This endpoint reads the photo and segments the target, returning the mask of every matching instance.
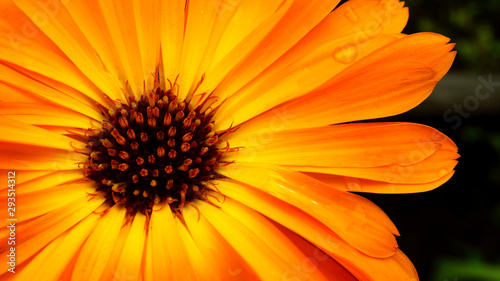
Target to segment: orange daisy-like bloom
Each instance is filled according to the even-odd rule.
[[[1,202],[9,202],[9,212],[1,211],[1,280],[418,280],[416,270],[396,244],[397,229],[379,207],[353,192],[404,193],[428,191],[450,179],[458,157],[456,145],[440,132],[422,125],[407,123],[347,123],[395,115],[409,110],[425,99],[450,67],[455,55],[447,37],[429,33],[409,35],[400,34],[408,19],[408,10],[398,0],[352,0],[336,8],[338,1],[316,0],[201,0],[181,1],[41,0],[2,0],[0,26],[0,128]]]

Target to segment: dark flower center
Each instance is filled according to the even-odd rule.
[[[102,129],[92,131],[87,147],[91,151],[85,170],[86,176],[97,183],[96,191],[105,193],[106,198],[114,204],[123,204],[129,212],[150,212],[153,205],[163,202],[168,203],[173,211],[181,211],[184,205],[196,199],[203,199],[204,192],[211,188],[207,184],[209,180],[217,176],[213,169],[219,166],[219,160],[222,154],[216,147],[221,141],[220,136],[224,133],[213,132],[214,123],[211,115],[201,111],[201,107],[193,108],[187,101],[179,101],[176,95],[170,90],[165,92],[159,88],[144,96],[138,102],[133,99],[127,104],[119,102],[114,109],[101,108],[106,118],[102,124]]]

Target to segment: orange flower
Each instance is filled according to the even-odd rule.
[[[455,55],[446,37],[429,33],[402,35],[409,11],[397,0],[366,1],[352,0],[336,8],[338,1],[312,0],[232,0],[152,1],[85,0],[58,1],[2,0],[0,59],[0,161],[3,186],[0,201],[10,203],[8,212],[1,211],[1,280],[418,280],[417,272],[396,243],[397,228],[374,203],[350,192],[405,193],[429,191],[448,181],[459,158],[454,143],[435,129],[412,123],[347,123],[399,114],[413,108],[426,98],[450,67]]]

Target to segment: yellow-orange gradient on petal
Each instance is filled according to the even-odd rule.
[[[454,142],[432,127],[409,123],[354,122],[396,115],[413,108],[426,99],[451,66],[455,53],[447,37],[432,33],[402,34],[408,18],[408,9],[399,0],[351,0],[337,7],[339,1],[273,0],[152,0],[148,1],[88,0],[55,1],[0,0],[0,178],[0,203],[11,208],[0,215],[0,280],[419,280],[416,270],[397,244],[398,229],[379,207],[355,192],[388,193],[409,193],[433,190],[451,178],[459,156]]]

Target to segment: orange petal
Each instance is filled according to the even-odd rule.
[[[40,4],[25,0],[15,0],[14,2],[37,27],[50,38],[79,69],[98,87],[105,93],[114,99],[123,97],[120,83],[115,78],[108,74],[99,57],[89,42],[82,33],[67,10],[62,3],[51,1],[52,5]]]
[[[71,170],[78,168],[78,163],[87,160],[82,154],[75,153],[73,149],[69,150],[56,149],[8,142],[0,142],[0,169],[37,171],[38,170],[48,171]]]
[[[77,224],[75,227],[58,237],[48,245],[31,260],[23,270],[17,273],[19,280],[55,280],[53,281],[61,280],[60,278],[73,258],[80,248],[94,227],[99,217],[97,214],[90,214],[90,215]]]
[[[197,202],[202,214],[224,238],[252,268],[259,277],[260,280],[278,280],[283,277],[283,269],[287,268],[288,266],[281,257],[265,244],[263,240],[236,219],[220,209],[202,201]]]
[[[251,209],[235,201],[231,198],[224,198],[219,195],[221,200],[220,206],[221,210],[225,212],[251,231],[263,241],[262,248],[266,245],[276,253],[279,254],[288,266],[282,269],[282,274],[288,278],[297,277],[300,279],[321,280],[328,280],[317,268],[314,264],[309,267],[307,271],[301,269],[307,257],[277,228],[265,217]]]
[[[232,123],[238,124],[251,118],[283,102],[305,94],[322,84],[350,65],[385,45],[397,39],[407,20],[408,12],[397,0],[389,1],[349,1],[336,9],[314,28],[292,48],[275,62],[244,87],[232,95],[222,104],[222,108],[217,113],[217,122],[222,128]]]
[[[33,220],[24,223],[20,223],[16,228],[16,246],[17,264],[20,265],[31,257],[47,245],[58,236],[70,229],[92,213],[105,201],[104,198],[96,197],[89,199],[83,196],[73,202],[69,202],[65,206]],[[0,244],[0,252],[5,252],[8,243]],[[7,232],[1,231],[0,240],[6,239]],[[6,255],[2,255],[0,261],[5,262]],[[0,272],[0,274],[7,270],[5,266]]]
[[[352,167],[347,168],[343,167],[325,167],[301,166],[289,167],[295,170],[307,172],[341,175],[349,177],[360,178],[398,184],[427,184],[450,176],[458,161],[454,160],[460,156],[457,153],[443,150],[438,151],[422,161],[413,165],[406,166],[397,164],[375,167],[366,168]]]
[[[451,171],[450,173],[437,180],[426,183],[408,184],[402,184],[370,180],[359,178],[350,177],[326,174],[319,173],[303,172],[307,175],[325,183],[336,189],[347,191],[356,192],[379,193],[387,193],[391,194],[400,193],[413,193],[429,191],[442,185],[448,181],[453,175],[455,171]]]
[[[456,54],[450,51],[454,46],[446,43],[450,40],[440,35],[427,33],[420,33],[403,37],[372,53],[353,64],[324,84],[306,95],[284,103],[255,117],[246,123],[238,130],[237,134],[256,134],[263,129],[280,130],[323,126],[332,124],[383,117],[399,114],[414,107],[427,98],[436,84],[448,70]]]
[[[356,123],[317,128],[284,131],[265,134],[259,133],[257,138],[235,136],[230,145],[246,147],[237,152],[228,154],[229,159],[239,162],[247,162],[268,163],[290,167],[298,171],[320,172],[338,175],[362,178],[393,183],[425,183],[436,182],[449,174],[453,169],[459,156],[456,152],[458,148],[448,137],[436,130],[424,125],[408,123]]]
[[[16,181],[16,185],[22,184],[41,177],[46,176],[54,172],[52,171],[43,171],[31,170],[33,171],[27,170],[23,170],[22,173],[12,171],[15,169],[2,169],[0,172],[1,173],[0,178],[3,182],[7,182],[8,177],[9,175],[14,176]],[[8,188],[7,186],[3,186],[0,190],[3,190],[1,191],[2,192]],[[14,174],[9,174],[9,172],[11,172]]]
[[[183,217],[186,223],[186,225],[195,242],[203,256],[210,257],[207,261],[212,268],[216,271],[214,278],[222,280],[255,280],[259,278],[255,274],[255,273],[236,251],[228,243],[207,220],[205,217],[200,215],[200,211],[196,209],[192,206],[188,205],[183,209]]]
[[[35,72],[55,80],[63,82],[77,90],[77,95],[81,95],[94,96],[99,93],[98,89],[66,56],[30,19],[26,14],[15,5],[13,1],[4,1],[1,3],[2,11],[2,19],[0,19],[0,32],[6,35],[6,40],[0,40],[0,58],[4,63],[17,65],[24,69]],[[44,4],[40,3],[42,7],[37,7],[36,22],[44,24],[48,19],[49,15],[61,6],[55,2],[44,2]],[[50,3],[55,4],[46,11],[43,6]]]
[[[36,104],[49,104],[55,106],[59,106],[70,109],[95,119],[102,120],[102,116],[97,107],[95,106],[96,102],[110,102],[103,100],[103,95],[93,95],[91,98],[80,93],[74,89],[58,82],[47,78],[39,74],[31,72],[13,65],[4,65],[0,64],[0,83],[4,83],[9,86],[9,91],[5,92],[5,96],[9,96],[11,92],[19,90],[27,97],[33,99]],[[11,102],[20,102],[21,100],[12,99]]]
[[[215,1],[197,0],[192,0],[187,2],[186,9],[187,14],[182,53],[180,64],[180,73],[178,81],[179,85],[179,97],[182,101],[193,90],[200,81],[202,76],[204,76],[210,64],[219,40],[232,17],[235,14],[236,8],[228,9],[226,8],[231,5],[239,5],[230,0],[219,0]]]
[[[230,21],[225,29],[223,34],[218,43],[212,63],[212,67],[216,65],[252,33],[259,29],[264,27],[262,24],[266,22],[266,20],[278,11],[284,5],[286,5],[283,0],[243,0],[239,1],[221,1],[218,6],[219,10],[217,14],[221,17],[228,17]]]
[[[8,102],[2,102],[0,105],[0,116],[4,116],[14,120],[28,124],[35,125],[64,126],[62,127],[77,127],[87,129],[91,126],[91,120],[89,117],[65,108],[41,103],[30,103]]]
[[[228,166],[219,172],[230,178],[253,186],[263,191],[295,206],[303,211],[312,215],[349,243],[362,252],[375,257],[388,257],[394,255],[397,244],[394,234],[398,234],[397,229],[383,211],[370,201],[360,196],[330,188],[326,185],[302,174],[276,166],[264,165],[252,165],[245,162]]]
[[[203,82],[197,92],[198,94],[194,96],[194,101],[200,103],[207,100],[206,93],[210,93],[219,85],[222,80],[226,78],[231,71],[239,66],[247,57],[251,55],[254,50],[258,48],[260,43],[267,37],[269,33],[282,19],[290,8],[293,2],[292,0],[285,0],[281,5],[266,18],[247,35],[231,50],[227,50],[220,59],[207,73]],[[218,92],[215,101],[225,99],[230,93],[222,92]],[[227,40],[234,43],[233,38],[229,37]],[[238,12],[234,17],[238,19]],[[257,7],[258,11],[263,8]],[[239,31],[239,25],[236,29]],[[263,14],[267,14],[266,12],[262,12]],[[250,1],[244,1],[248,2],[254,3]]]
[[[43,190],[26,194],[23,191],[23,185],[17,186],[16,190],[20,190],[16,194],[16,204],[23,205],[26,207],[16,209],[16,219],[20,222],[25,221],[49,213],[65,206],[69,203],[75,200],[84,198],[89,193],[96,189],[87,183],[75,184],[68,184],[57,186],[54,184],[45,184],[45,190]],[[7,196],[1,196],[0,200],[7,202]],[[0,225],[3,227],[9,223],[1,221]]]
[[[237,61],[237,68],[230,67],[231,70],[226,77],[218,86],[214,95],[222,99],[233,93],[255,77],[294,45],[326,16],[336,5],[339,1],[322,1],[318,0],[310,1],[301,0],[293,2],[291,6],[277,24],[250,54],[246,56],[243,61]]]
[[[105,263],[104,267],[100,266],[96,267],[101,271],[94,271],[93,274],[95,276],[100,276],[100,280],[117,280],[131,278],[130,274],[127,274],[127,271],[122,268],[118,272],[117,266],[119,259],[122,254],[124,245],[127,241],[128,236],[131,230],[132,225],[131,221],[132,219],[126,215],[124,223],[119,230],[119,233],[113,243],[109,244],[104,250],[102,254],[109,257]],[[122,222],[121,217],[118,217],[117,223]]]
[[[358,280],[346,269],[343,267],[335,260],[316,246],[302,237],[279,224],[275,223],[276,227],[288,237],[308,258],[308,260],[304,260],[300,269],[304,271],[310,271],[311,265],[315,265],[330,281],[338,280],[339,281],[354,281]]]
[[[396,249],[395,255],[388,258],[374,258],[364,254],[357,250],[317,220],[312,216],[285,202],[280,200],[275,197],[250,186],[229,180],[225,181],[220,181],[217,185],[218,189],[224,194],[242,203],[255,210],[303,237],[315,245],[334,259],[360,280],[407,280],[418,279],[413,265],[407,260],[402,260],[400,251]]]
[[[107,212],[96,224],[95,228],[89,236],[86,242],[83,244],[82,249],[78,256],[71,279],[76,281],[99,280],[99,278],[106,265],[120,233],[125,217],[125,209],[117,205],[113,205]]]

